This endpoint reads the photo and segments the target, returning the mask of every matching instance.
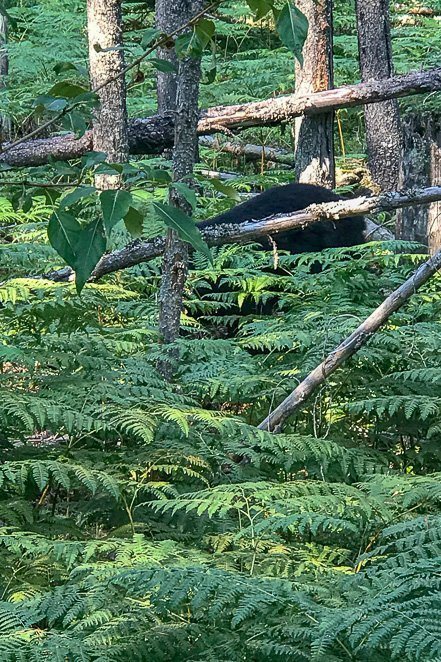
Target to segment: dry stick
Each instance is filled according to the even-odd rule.
[[[257,428],[271,432],[280,432],[286,419],[300,409],[319,386],[323,384],[329,376],[349,358],[356,353],[383,324],[388,320],[391,315],[403,306],[417,290],[429,280],[441,267],[441,249],[436,254],[420,266],[413,275],[391,294],[387,298],[374,312],[295,388],[292,392]]]
[[[149,55],[156,51],[158,47],[165,45],[176,36],[190,27],[207,13],[216,8],[220,0],[215,0],[184,24],[169,34],[156,41],[154,45],[119,72],[91,90],[90,93],[95,94],[121,77],[126,75],[129,71],[141,64]],[[70,112],[81,105],[82,101],[78,101],[66,106],[63,110],[54,117],[21,138],[4,146],[0,153],[5,153],[34,137],[42,132],[64,117]]]
[[[322,113],[326,111],[366,104],[376,103],[388,99],[433,92],[441,90],[441,67],[423,72],[415,72],[379,81],[374,80],[303,96],[290,95],[274,98],[259,102],[253,102],[230,106],[212,107],[202,112],[198,127],[199,136],[222,131],[250,127],[276,125],[287,122],[303,114],[310,115]],[[13,149],[18,143],[10,143],[5,146],[4,153],[0,153],[0,161],[13,166],[21,167],[47,163],[50,157],[59,160],[67,160],[80,157],[91,149],[91,133],[87,132],[82,138],[77,139],[71,134],[44,139],[20,141],[20,149]],[[173,145],[174,130],[172,117],[156,115],[151,117],[134,119],[129,122],[129,146],[131,154],[156,154]]]
[[[270,234],[277,239],[277,233],[303,228],[312,223],[325,219],[337,221],[344,218],[395,209],[416,204],[427,204],[441,199],[441,186],[370,197],[360,197],[348,200],[312,205],[305,210],[289,214],[282,214],[259,220],[236,224],[210,225],[208,220],[199,225],[203,237],[210,246],[221,245],[229,243],[243,243]],[[92,279],[97,280],[105,275],[143,263],[163,254],[165,241],[162,236],[149,241],[136,240],[124,248],[104,256],[95,269]],[[73,272],[67,268],[46,275],[45,277],[54,280],[68,280]]]

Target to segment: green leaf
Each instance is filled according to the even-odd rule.
[[[77,84],[73,83],[69,81],[59,81],[49,90],[48,95],[55,97],[68,98],[74,98],[89,91],[85,88]]]
[[[101,219],[96,220],[84,227],[78,237],[75,249],[75,260],[73,265],[71,264],[75,271],[76,275],[76,288],[78,293],[80,293],[105,251],[107,244],[103,223]]]
[[[177,69],[175,65],[167,60],[156,58],[152,58],[147,61],[151,64],[158,70],[164,73],[176,73]]]
[[[214,22],[210,20],[205,18],[201,18],[194,27],[194,31],[199,43],[199,45],[202,49],[202,50],[206,47],[213,37],[215,33],[215,26]]]
[[[149,168],[146,172],[147,176],[152,180],[160,184],[169,184],[172,180],[170,173],[166,170],[159,168]]]
[[[192,218],[188,216],[180,210],[172,206],[155,202],[152,205],[158,217],[169,227],[175,230],[181,239],[189,243],[197,250],[205,255],[209,260],[213,264],[211,253],[208,246],[202,237]]]
[[[96,190],[95,187],[89,186],[79,186],[71,192],[66,194],[60,201],[60,209],[68,207],[74,204],[78,201],[93,194]]]
[[[48,236],[50,243],[57,252],[65,261],[69,265],[75,269],[76,259],[76,249],[82,228],[79,222],[71,215],[64,211],[58,210],[53,213],[49,221],[48,228]]]
[[[130,234],[135,238],[137,238],[141,236],[143,232],[143,216],[134,206],[130,206],[128,211],[124,218],[124,222],[127,229]]]
[[[63,98],[56,98],[51,96],[45,95],[41,95],[34,100],[33,105],[37,110],[45,109],[54,112],[59,112],[65,108],[68,104],[67,100]]]
[[[58,75],[65,72],[70,71],[74,71],[79,74],[83,76],[87,76],[87,70],[85,67],[76,64],[69,61],[63,61],[65,62],[60,62],[56,64],[53,68],[54,72]]]
[[[308,21],[305,15],[289,0],[281,10],[277,20],[277,30],[282,42],[294,55],[301,65],[303,65],[303,59],[302,50],[308,31]]]
[[[247,3],[253,13],[255,13],[258,21],[262,18],[272,10],[274,5],[274,0],[247,0]]]
[[[186,33],[178,37],[175,42],[175,49],[178,57],[201,57],[204,50],[214,35],[215,31],[215,26],[212,20],[201,18],[194,27],[192,32]]]
[[[130,193],[120,189],[103,191],[100,195],[100,199],[105,229],[108,236],[115,224],[126,216],[132,202],[132,197]]]
[[[49,473],[48,469],[45,464],[41,462],[37,462],[32,464],[31,473],[32,471],[32,476],[39,489],[42,490],[47,486],[49,479]]]
[[[76,287],[79,294],[81,291],[106,249],[106,239],[102,219],[97,219],[84,227],[71,215],[66,212],[59,210],[54,212],[49,222],[48,235],[50,243],[67,264],[73,268],[76,274]]]
[[[123,170],[123,164],[111,164],[106,162],[102,162],[104,163],[99,164],[95,170],[96,175],[100,174],[111,175],[118,175],[122,174]]]
[[[148,29],[144,31],[142,38],[141,44],[141,48],[145,50],[146,49],[158,38],[161,33],[160,32],[160,31],[154,28],[148,28]]]
[[[218,191],[222,193],[229,198],[238,202],[240,202],[241,198],[239,193],[233,187],[223,184],[220,180],[216,179],[212,179],[211,182],[214,188]]]
[[[171,185],[190,205],[194,211],[197,205],[197,199],[195,191],[186,184],[182,182],[176,182]]]
[[[62,120],[63,128],[74,133],[77,138],[82,137],[85,133],[87,129],[87,125],[84,116],[80,111],[76,110],[71,110]]]
[[[97,165],[106,161],[108,155],[104,152],[91,151],[86,154],[82,159],[82,164],[84,168],[89,168]]]

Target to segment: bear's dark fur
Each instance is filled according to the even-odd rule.
[[[273,187],[241,204],[204,222],[197,224],[200,229],[213,225],[232,223],[241,223],[252,220],[257,220],[277,214],[283,214],[302,210],[314,203],[323,203],[341,200],[343,198],[328,189],[313,185],[292,183],[287,185]],[[349,247],[363,243],[364,239],[363,234],[365,226],[363,217],[352,217],[335,222],[327,220],[314,223],[302,229],[296,229],[281,233],[274,233],[273,237],[279,249],[288,251],[292,254],[308,252],[316,252],[326,248],[341,247]],[[267,238],[263,237],[260,242],[267,251],[271,248]]]

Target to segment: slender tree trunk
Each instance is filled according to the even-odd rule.
[[[433,119],[431,130],[429,135],[431,136],[430,147],[430,179],[431,185],[436,186],[441,185],[441,122],[439,116],[436,121]],[[430,254],[434,254],[441,249],[441,201],[436,201],[429,206],[428,225],[428,245]]]
[[[394,190],[398,187],[403,146],[403,142],[398,102],[394,100],[388,100],[378,104],[366,106],[364,113],[369,166],[373,182],[383,191]],[[356,0],[356,6],[358,29],[359,56],[362,81],[366,82],[372,79],[383,79],[390,78],[393,74],[393,68],[389,12],[389,0]]]
[[[99,106],[96,112],[93,129],[93,150],[107,153],[107,162],[122,163],[127,161],[129,153],[126,102],[126,88],[124,75],[120,75],[124,68],[124,62],[121,5],[121,0],[87,0],[90,76],[92,88],[97,87],[113,76],[119,76],[116,80],[102,88],[99,93]],[[101,189],[116,188],[121,184],[121,177],[112,175],[98,175],[96,179],[96,186]]]
[[[404,138],[404,154],[400,184],[400,188],[425,187],[439,185],[441,181],[441,118],[430,114],[422,115],[418,113],[409,115],[403,122]],[[427,246],[430,253],[437,251],[441,246],[441,206],[439,202],[434,202],[428,206],[415,206],[399,210],[397,216],[397,237],[409,241],[416,241]]]
[[[171,3],[170,0],[156,0],[155,7],[156,26],[162,33],[169,34],[173,32],[179,27],[181,18],[186,15],[186,4],[185,0],[175,0]],[[157,76],[157,108],[160,115],[175,111],[176,107],[177,81],[177,74],[173,72],[164,72],[158,71]],[[168,62],[178,69],[178,60],[173,44],[170,48],[163,47],[158,49],[157,53],[157,57]]]
[[[8,26],[7,17],[0,13],[0,87],[1,101],[2,105],[6,105],[7,95],[7,79],[9,67],[9,61],[7,48]],[[11,120],[7,112],[3,111],[0,114],[0,146],[6,141],[11,140]]]
[[[198,102],[200,77],[201,73],[200,60],[195,58],[185,58],[179,62],[177,81],[175,127],[173,159],[173,178],[175,182],[191,183],[198,143],[197,129],[199,118]],[[162,278],[159,298],[160,304],[159,331],[164,344],[174,343],[179,334],[184,289],[188,268],[188,244],[179,239],[175,231],[169,230],[166,239],[163,261]],[[176,26],[182,25],[203,8],[204,0],[184,0],[181,7],[182,14],[175,16]],[[164,376],[169,380],[172,376],[177,353],[172,350],[167,352],[159,367]],[[190,215],[191,207],[182,195],[172,186],[170,193],[171,204]]]
[[[296,62],[296,75],[295,90],[298,96],[333,89],[333,40],[332,17],[332,0],[297,0],[296,5],[308,18],[309,25],[307,38],[303,50],[304,63],[302,67]],[[311,117],[299,117],[295,122],[295,171],[297,181],[316,184],[331,188],[335,187],[334,147],[333,134],[334,113],[332,111]]]

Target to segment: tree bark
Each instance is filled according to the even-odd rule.
[[[9,70],[9,60],[7,48],[8,28],[8,24],[7,17],[0,12],[0,92],[2,96],[2,105],[6,105],[7,95],[7,78]],[[6,141],[11,140],[11,133],[12,129],[10,116],[3,110],[0,115],[0,147]]]
[[[177,79],[175,129],[173,157],[173,178],[175,182],[190,183],[196,158],[198,139],[197,129],[199,117],[198,101],[201,66],[199,59],[187,57],[180,61]],[[179,334],[184,290],[188,268],[188,244],[180,239],[175,231],[169,229],[165,242],[161,284],[159,296],[160,309],[159,324],[160,335],[164,343],[169,344],[174,343]],[[175,25],[169,27],[174,30],[204,8],[204,0],[182,0],[179,13],[174,16]],[[190,216],[192,212],[190,204],[174,187],[170,189],[170,203]],[[178,355],[174,350],[168,351],[159,368],[166,379],[170,379],[174,371],[174,363]],[[169,102],[173,104],[173,99],[169,95]]]
[[[285,421],[300,409],[315,391],[326,381],[328,377],[364,346],[373,334],[389,319],[391,315],[402,307],[420,287],[426,283],[441,267],[441,249],[431,258],[420,266],[413,275],[391,294],[387,298],[374,312],[295,388],[292,392],[257,428],[271,432],[280,432]]]
[[[393,193],[389,193],[370,197],[362,197],[312,206],[305,210],[286,215],[279,215],[256,221],[241,224],[207,225],[201,228],[202,235],[208,245],[213,246],[231,243],[245,243],[265,235],[276,236],[278,232],[285,232],[290,229],[303,228],[309,224],[325,219],[337,221],[342,218],[371,214],[417,204],[428,204],[441,199],[441,186]],[[122,270],[150,260],[161,255],[164,251],[165,240],[162,236],[150,241],[136,240],[124,248],[104,256],[96,267],[92,279],[97,280],[108,274]],[[72,272],[67,268],[44,276],[49,279],[63,281],[69,280]],[[367,229],[367,239],[371,240],[371,225]]]
[[[110,78],[117,76],[115,80],[98,91],[99,106],[95,114],[93,129],[92,144],[94,150],[107,153],[107,162],[122,163],[128,161],[129,151],[127,125],[126,92],[125,78],[123,74],[124,62],[121,5],[121,0],[87,0],[90,78],[92,88],[97,88]],[[121,177],[113,175],[98,175],[95,181],[96,187],[102,189],[115,188],[121,184]]]
[[[441,186],[441,121],[439,116],[437,119],[433,118],[431,130],[429,134],[431,138],[430,151],[430,181],[433,186]],[[441,249],[441,201],[436,201],[429,206],[428,223],[428,245],[430,254],[434,254]]]
[[[155,5],[155,9],[156,27],[164,34],[170,34],[182,24],[177,21],[177,17],[182,17],[186,15],[186,4],[185,0],[174,0],[174,3],[169,0],[156,0]],[[177,74],[172,72],[166,72],[157,71],[157,102],[158,114],[164,114],[175,110],[176,106],[177,82]],[[157,57],[168,62],[175,67],[177,72],[178,64],[178,59],[173,45],[169,47],[158,48]]]
[[[369,167],[373,182],[384,191],[397,189],[399,183],[400,169],[403,147],[403,140],[400,119],[399,105],[396,99],[389,99],[373,106],[367,105],[364,111]],[[356,6],[358,29],[359,56],[362,81],[367,82],[373,79],[380,80],[390,78],[393,74],[392,49],[391,42],[389,12],[389,0],[356,0]]]
[[[332,0],[296,0],[296,5],[307,17],[309,24],[307,37],[303,49],[304,62],[302,66],[296,61],[295,80],[295,91],[297,96],[305,96],[309,94],[333,89],[333,45]],[[319,185],[329,188],[335,188],[334,138],[333,134],[334,114],[333,111],[313,116],[301,116],[295,120],[295,172],[297,181]]]
[[[400,184],[402,188],[437,186],[441,184],[441,118],[430,114],[422,115],[418,113],[407,116],[403,124],[405,146]],[[399,210],[397,216],[397,236],[401,239],[418,242],[428,247],[429,252],[433,253],[441,247],[441,207],[439,202],[435,202],[428,206],[416,206]]]
[[[369,103],[378,103],[387,99],[428,93],[441,90],[441,67],[422,72],[414,72],[385,80],[373,81],[342,87],[297,98],[295,95],[291,95],[238,105],[213,107],[201,112],[198,127],[198,135],[207,135],[223,131],[251,127],[276,125],[288,122],[300,115],[313,115],[340,108],[353,107]],[[10,149],[5,145],[0,157],[0,163],[5,163],[17,167],[46,164],[49,159],[64,160],[79,158],[91,149],[92,134],[88,132],[77,141],[72,134],[45,139],[32,140]],[[160,154],[165,148],[173,145],[174,133],[174,121],[172,116],[155,116],[136,119],[129,122],[129,149],[131,154]]]

